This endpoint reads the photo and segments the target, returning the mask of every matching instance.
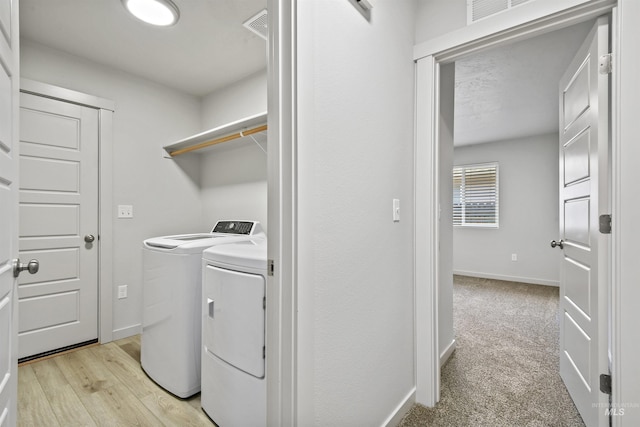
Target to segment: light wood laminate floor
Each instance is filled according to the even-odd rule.
[[[135,336],[106,344],[80,349],[69,353],[22,365],[18,370],[18,427],[88,426],[216,426],[200,408],[200,394],[188,399],[179,399],[155,384],[140,368],[140,336]]]

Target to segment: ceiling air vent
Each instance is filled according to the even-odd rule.
[[[267,39],[268,29],[267,11],[268,10],[264,9],[243,23],[244,27],[245,27],[259,36],[266,40]]]
[[[467,23],[470,24],[478,21],[482,19],[510,9],[517,6],[532,0],[467,0]]]

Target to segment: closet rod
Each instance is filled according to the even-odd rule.
[[[171,157],[173,157],[193,151],[197,150],[221,143],[226,142],[246,136],[257,133],[262,132],[267,130],[267,125],[264,125],[249,129],[229,135],[204,142],[191,146],[173,151],[169,153]]]

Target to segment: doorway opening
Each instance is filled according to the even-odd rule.
[[[440,208],[438,292],[439,355],[447,357],[446,351],[453,341],[453,306],[452,273],[502,280],[547,285],[558,285],[558,256],[547,246],[558,230],[558,81],[594,22],[590,21],[510,45],[458,59],[455,65],[441,64],[439,70],[440,87],[439,98],[440,110],[438,159],[440,172],[439,176]],[[454,165],[499,162],[501,169],[500,182],[506,184],[500,191],[500,228],[458,227],[454,230],[445,213],[451,203],[451,169]],[[449,74],[455,74],[455,108],[446,106],[454,98]],[[529,83],[528,91],[518,97],[516,87],[523,82]],[[522,107],[536,107],[521,116],[517,114]],[[551,107],[541,99],[551,91]],[[515,72],[510,60],[525,68]],[[451,261],[442,253],[451,250]],[[485,91],[497,88],[497,95]],[[470,75],[468,81],[459,78]],[[553,52],[565,48],[565,52]],[[553,120],[547,120],[550,112]]]

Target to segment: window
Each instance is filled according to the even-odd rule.
[[[497,228],[499,224],[499,202],[498,179],[498,163],[484,164],[453,167],[453,226],[488,227]]]

